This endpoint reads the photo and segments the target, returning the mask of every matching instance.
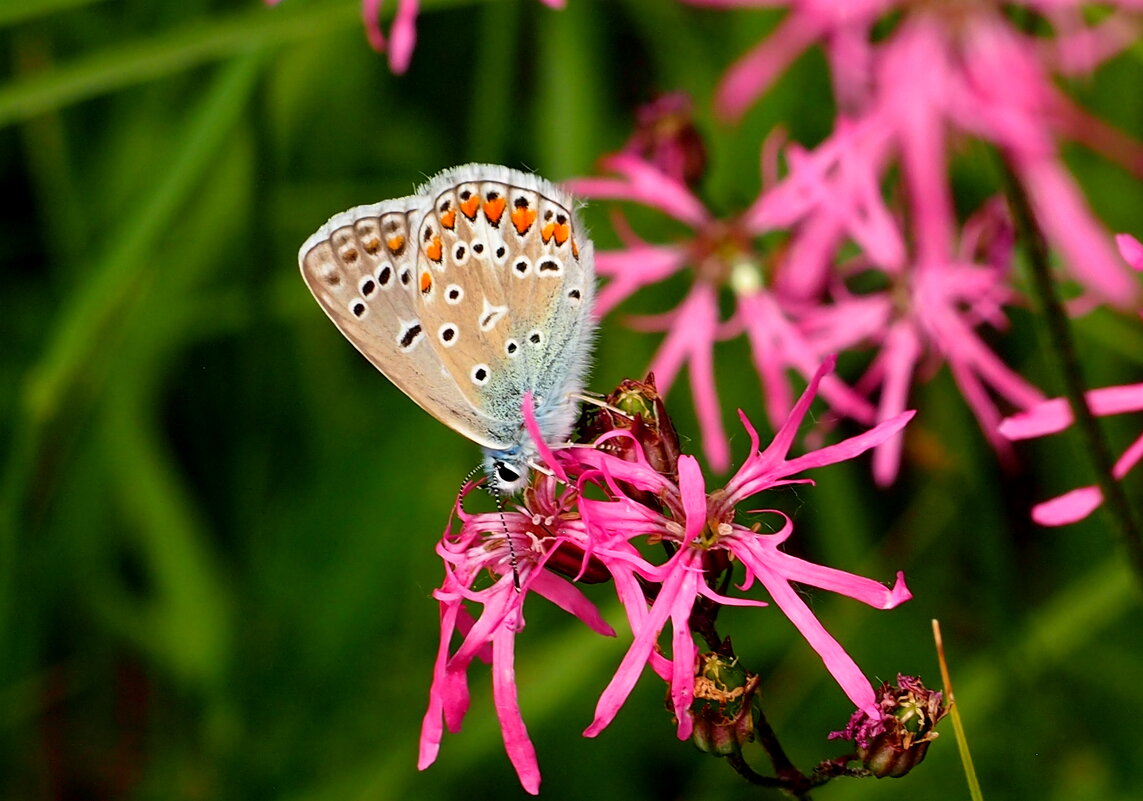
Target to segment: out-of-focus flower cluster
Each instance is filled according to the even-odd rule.
[[[819,44],[828,55],[839,112],[832,134],[812,148],[785,145],[785,171],[779,169],[778,135],[762,145],[762,189],[753,204],[726,218],[711,214],[695,192],[701,142],[683,120],[686,103],[659,99],[640,114],[637,133],[623,150],[600,160],[603,176],[577,179],[568,186],[586,198],[641,204],[689,227],[690,234],[666,242],[647,239],[619,212],[615,228],[623,248],[597,254],[600,273],[610,280],[599,296],[603,315],[640,289],[685,271],[692,287],[673,312],[633,321],[633,327],[666,332],[651,366],[666,393],[684,365],[688,370],[707,457],[717,470],[730,464],[716,386],[715,343],[745,333],[774,427],[791,408],[791,375],[809,376],[826,353],[864,353],[866,368],[850,385],[835,377],[821,387],[834,415],[866,423],[888,419],[906,407],[911,386],[945,364],[1001,461],[1012,463],[1011,445],[997,427],[1006,414],[1033,408],[1045,399],[1040,391],[1001,359],[989,342],[1008,325],[1005,307],[1022,302],[1013,271],[1015,235],[1002,192],[965,217],[956,214],[949,174],[954,151],[976,139],[975,155],[991,156],[1029,200],[1037,223],[1082,295],[1071,302],[1077,313],[1101,304],[1137,310],[1141,297],[1137,281],[1087,204],[1058,153],[1060,139],[1080,140],[1143,175],[1143,146],[1084,113],[1054,86],[1053,77],[1087,72],[1128,45],[1138,33],[1130,2],[1115,3],[1099,24],[1086,24],[1081,2],[1027,3],[1023,13],[1038,26],[1035,34],[1021,29],[998,5],[989,3],[794,2],[773,32],[729,69],[716,95],[716,111],[729,121],[739,119],[802,51]],[[879,446],[872,465],[878,483],[891,484],[900,469],[901,436]],[[782,5],[758,0],[684,0],[691,5],[718,8]],[[723,296],[733,298],[734,312],[725,320],[718,313]],[[662,140],[677,131],[673,146]]]
[[[781,613],[798,629],[854,706],[872,716],[878,714],[875,690],[853,660],[817,619],[797,587],[813,587],[843,594],[879,609],[889,609],[911,597],[900,573],[894,587],[789,555],[781,546],[793,534],[793,521],[778,509],[752,511],[753,525],[742,521],[738,507],[772,488],[813,482],[800,476],[808,470],[851,459],[898,433],[913,415],[906,411],[856,436],[794,458],[789,452],[813,399],[833,365],[827,359],[766,448],[744,415],[741,419],[750,440],[750,455],[725,485],[713,487],[692,455],[683,454],[653,384],[626,382],[586,424],[595,446],[549,450],[529,417],[530,428],[550,475],[539,472],[516,509],[480,514],[467,513],[458,500],[459,530],[451,526],[437,548],[446,566],[445,582],[435,594],[441,605],[442,632],[429,706],[422,731],[420,767],[435,761],[444,730],[458,731],[469,705],[467,672],[475,656],[491,661],[495,704],[508,754],[526,791],[538,792],[539,773],[535,752],[521,718],[513,677],[514,640],[524,626],[523,604],[532,593],[568,611],[600,635],[614,634],[573,580],[611,581],[626,613],[632,640],[613,677],[602,692],[586,736],[599,734],[613,720],[646,667],[666,683],[679,739],[695,737],[710,750],[730,747],[727,740],[748,731],[751,703],[726,684],[726,670],[711,672],[709,655],[700,654],[695,636],[705,639],[712,650],[723,646],[714,631],[714,616],[721,605],[764,607],[769,603],[748,592],[758,583]],[[736,700],[735,717],[720,730],[711,710]],[[727,586],[732,565],[739,565],[743,576],[734,593]]]

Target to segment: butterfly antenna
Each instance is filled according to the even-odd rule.
[[[519,593],[521,589],[521,585],[518,567],[518,559],[512,538],[509,533],[504,512],[503,497],[499,487],[491,486],[489,489],[495,500],[505,537],[508,545],[509,553],[509,559],[512,570],[514,588]]]
[[[478,465],[471,470],[469,472],[462,481],[458,496],[462,496],[465,489],[472,480],[474,476],[478,474],[482,470],[482,466]]]
[[[590,395],[579,393],[571,396],[585,403],[607,410],[624,418],[630,420],[635,419],[632,415],[608,403],[604,399]]]

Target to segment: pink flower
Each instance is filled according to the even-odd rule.
[[[643,462],[623,462],[598,451],[560,451],[555,456],[566,465],[580,471],[580,482],[590,481],[606,488],[611,500],[598,501],[581,498],[580,505],[596,543],[616,543],[643,536],[673,544],[677,550],[664,563],[654,566],[630,556],[613,573],[635,639],[600,699],[586,736],[595,736],[612,721],[647,664],[669,684],[680,740],[690,736],[693,723],[690,710],[697,653],[691,628],[697,604],[705,599],[719,604],[762,607],[766,601],[720,594],[709,585],[712,567],[739,562],[746,573],[739,590],[746,592],[757,581],[822,659],[824,665],[857,708],[874,710],[874,689],[851,658],[819,622],[793,585],[804,584],[841,593],[880,609],[889,609],[911,597],[900,573],[892,589],[877,582],[799,559],[780,550],[793,531],[792,520],[777,510],[765,510],[778,521],[773,533],[760,533],[737,521],[737,507],[762,491],[787,484],[813,484],[810,479],[792,477],[806,470],[852,459],[900,430],[914,414],[908,411],[860,435],[792,459],[787,455],[821,382],[834,366],[830,359],[818,371],[769,446],[760,450],[758,435],[744,415],[740,415],[751,441],[751,455],[724,487],[708,491],[697,460],[687,455],[678,459],[678,483],[668,481]],[[662,502],[662,510],[653,509],[626,495],[623,484],[653,490]],[[659,635],[669,622],[672,630],[670,658],[658,651]],[[659,587],[649,604],[635,578]]]
[[[831,353],[877,348],[874,360],[855,387],[863,396],[877,394],[876,420],[890,419],[907,407],[910,388],[919,374],[929,375],[946,362],[990,442],[1002,457],[1010,457],[1010,444],[994,433],[1001,416],[994,394],[1010,407],[1025,408],[1044,399],[1041,393],[1001,361],[977,333],[982,327],[1007,328],[1004,308],[1018,299],[1010,284],[1014,235],[1002,204],[993,201],[961,226],[954,215],[940,155],[940,138],[919,112],[909,137],[898,143],[892,127],[873,115],[856,121],[840,120],[834,133],[814,150],[788,149],[788,175],[763,192],[742,217],[742,227],[755,232],[788,231],[789,241],[771,274],[774,291],[739,300],[741,323],[753,338],[783,309],[800,342],[813,346],[813,362]],[[879,190],[891,156],[899,149],[908,168],[911,231],[902,230],[898,214],[887,207]],[[902,436],[888,438],[874,453],[874,475],[880,484],[891,484],[899,470]],[[754,349],[760,373],[768,377],[784,366],[757,356],[781,350],[756,341]],[[860,255],[838,264],[847,241],[860,247]],[[877,291],[851,289],[849,284],[871,276]],[[902,99],[902,107],[924,104],[924,92]]]
[[[932,375],[939,366],[946,363],[986,437],[1003,460],[1012,459],[1010,444],[995,432],[1002,414],[994,397],[998,396],[1010,408],[1026,408],[1043,400],[1041,392],[1002,362],[978,332],[986,327],[1002,330],[1008,326],[1004,308],[1017,299],[1010,285],[1012,231],[1000,204],[989,203],[959,231],[948,207],[926,208],[924,201],[913,216],[918,263],[898,266],[881,258],[883,291],[854,293],[841,278],[857,278],[870,272],[868,256],[843,267],[828,289],[829,302],[807,307],[800,317],[801,329],[821,354],[874,346],[878,353],[854,387],[861,393],[878,393],[877,420],[890,419],[906,407],[911,387],[918,377]],[[874,478],[883,486],[894,482],[900,466],[902,436],[884,441],[874,452]],[[845,183],[831,181],[823,183],[819,194],[835,207],[831,214],[849,206]]]
[[[999,427],[1000,434],[1012,440],[1028,439],[1060,432],[1072,424],[1073,418],[1070,407],[1065,398],[1054,398],[1003,420]],[[1033,506],[1032,517],[1037,523],[1047,526],[1065,525],[1083,520],[1103,503],[1103,495],[1097,486],[1085,486]],[[1104,416],[1143,410],[1143,383],[1090,390],[1085,395],[1089,408],[1094,416]],[[1122,453],[1112,469],[1112,477],[1120,481],[1143,457],[1143,434]]]
[[[610,281],[598,295],[597,312],[602,316],[641,287],[658,282],[690,267],[695,280],[685,299],[670,313],[634,321],[639,329],[668,332],[650,366],[665,394],[682,368],[687,366],[707,459],[719,471],[729,466],[729,448],[719,408],[714,371],[713,347],[718,339],[745,332],[750,342],[755,368],[762,380],[770,419],[776,428],[790,410],[793,396],[786,370],[793,369],[808,379],[820,364],[820,355],[799,331],[791,309],[777,287],[768,284],[766,267],[752,240],[763,230],[746,215],[725,221],[714,218],[682,181],[627,152],[603,158],[602,165],[618,177],[584,178],[568,182],[568,190],[587,198],[633,201],[658,210],[693,229],[689,239],[665,245],[647,243],[620,221],[620,230],[626,249],[596,253],[596,270]],[[822,394],[836,413],[864,422],[872,420],[873,408],[834,375],[823,377]],[[735,297],[738,311],[730,321],[720,321],[718,302],[721,291],[730,291]]]
[[[416,21],[419,10],[419,0],[397,0],[397,7],[388,40],[380,29],[380,15],[384,0],[362,0],[362,16],[368,42],[378,53],[387,52],[390,69],[395,74],[404,74],[408,69],[416,43]],[[564,7],[566,0],[539,0],[551,8],[560,9]],[[276,5],[282,0],[264,0],[269,5]]]
[[[1062,253],[1069,273],[1098,301],[1133,309],[1141,296],[1137,285],[1115,257],[1109,240],[1059,156],[1056,141],[1060,135],[1076,137],[1096,147],[1105,146],[1137,172],[1143,172],[1143,146],[1087,117],[1056,89],[1051,73],[1091,65],[1123,48],[1130,40],[1127,14],[1117,11],[1101,24],[1084,28],[1076,0],[1055,1],[1045,13],[1061,30],[1056,39],[1044,39],[1019,32],[993,4],[916,4],[871,0],[840,4],[818,0],[792,0],[790,13],[771,35],[727,72],[716,103],[723,116],[735,118],[748,108],[788,63],[811,44],[821,43],[832,60],[840,103],[849,116],[873,118],[900,150],[904,179],[915,203],[924,187],[937,188],[939,174],[946,172],[946,137],[951,133],[967,133],[998,147],[1016,175],[1050,244]],[[889,36],[876,43],[871,36],[874,24],[893,7],[902,7],[905,15]],[[772,5],[755,0],[688,0],[691,4],[718,7]],[[948,191],[931,199],[952,206]],[[1029,1],[1033,13],[1045,4]],[[1128,11],[1134,4],[1126,1],[1116,4]]]
[[[514,638],[524,628],[523,605],[530,594],[537,594],[564,609],[601,635],[614,636],[614,631],[603,621],[594,605],[571,583],[543,567],[567,545],[574,549],[586,546],[586,532],[582,519],[563,519],[562,514],[575,505],[576,490],[567,488],[558,493],[554,481],[541,481],[517,512],[470,514],[463,510],[463,491],[455,509],[463,524],[455,536],[447,531],[436,549],[444,561],[445,582],[434,594],[441,606],[441,637],[427,711],[423,720],[418,768],[424,770],[436,760],[444,729],[457,733],[470,704],[466,673],[475,657],[492,664],[494,702],[506,750],[525,790],[537,795],[541,777],[534,750],[520,714],[514,679]],[[474,584],[487,573],[498,577],[492,585],[477,590]],[[483,607],[475,620],[467,609],[471,603]],[[451,648],[452,637],[458,633],[464,638],[454,652]],[[516,589],[514,567],[521,584]]]
[[[633,633],[630,647],[600,698],[586,736],[595,736],[612,721],[647,665],[668,684],[679,738],[690,737],[698,650],[692,629],[712,604],[763,607],[766,601],[712,589],[716,579],[733,565],[743,565],[742,594],[758,583],[818,654],[855,707],[876,714],[875,690],[849,655],[821,624],[793,585],[807,585],[838,592],[880,609],[889,609],[911,597],[900,573],[893,587],[792,556],[781,549],[794,530],[791,520],[779,511],[751,512],[775,517],[774,531],[765,534],[737,520],[737,507],[769,488],[814,482],[797,476],[807,470],[853,458],[898,432],[914,414],[907,411],[862,434],[802,456],[789,458],[790,446],[834,360],[819,368],[771,444],[762,450],[756,431],[741,417],[751,441],[751,455],[725,487],[709,490],[696,460],[687,455],[672,457],[673,448],[658,437],[674,438],[667,420],[657,422],[659,457],[677,462],[677,481],[652,467],[631,430],[615,429],[599,437],[594,448],[568,448],[553,452],[543,441],[527,400],[524,417],[548,473],[538,473],[517,510],[469,515],[457,501],[460,531],[446,534],[437,548],[445,562],[445,582],[434,594],[441,606],[441,641],[421,737],[419,768],[435,762],[444,730],[458,731],[469,706],[467,672],[475,656],[492,663],[494,699],[508,755],[526,791],[538,793],[540,778],[535,752],[520,715],[513,681],[514,641],[524,626],[523,603],[532,594],[543,596],[603,635],[614,635],[585,596],[561,575],[589,581],[611,578]],[[635,547],[641,540],[672,546],[660,564],[645,556],[655,550]],[[608,442],[620,437],[635,440],[626,459],[609,452]],[[659,649],[659,636],[669,624],[672,632],[670,649]],[[476,583],[491,573],[492,583],[479,590]],[[473,604],[482,608],[475,620],[467,608]],[[463,640],[455,649],[451,641],[459,634]]]

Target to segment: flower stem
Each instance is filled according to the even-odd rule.
[[[777,738],[776,734],[770,726],[763,712],[758,707],[755,728],[757,738],[772,763],[777,779],[778,785],[787,793],[800,801],[810,801],[810,790],[812,785],[809,779],[793,765]]]
[[[1085,442],[1095,470],[1097,483],[1105,501],[1105,507],[1116,523],[1139,582],[1143,584],[1143,538],[1133,516],[1122,485],[1113,478],[1113,461],[1110,450],[1098,426],[1085,397],[1085,386],[1068,319],[1058,296],[1050,269],[1047,244],[1036,221],[1027,196],[1010,167],[1005,162],[1008,196],[1018,229],[1026,242],[1033,288],[1044,313],[1051,347],[1056,357],[1070,408]]]

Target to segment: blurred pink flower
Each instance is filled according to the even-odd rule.
[[[1044,436],[1062,431],[1073,423],[1071,408],[1065,398],[1055,398],[1007,418],[999,426],[1000,434],[1014,441]],[[1103,496],[1098,487],[1093,485],[1079,488],[1034,506],[1031,514],[1036,523],[1047,526],[1067,525],[1084,519],[1103,503]],[[1143,411],[1143,383],[1090,390],[1084,395],[1093,415],[1100,416]],[[1125,450],[1111,470],[1113,478],[1120,481],[1143,457],[1143,434]]]
[[[966,133],[996,145],[1014,171],[1050,244],[1062,253],[1071,275],[1100,302],[1133,309],[1141,296],[1136,282],[1116,259],[1108,236],[1094,217],[1058,154],[1056,138],[1067,135],[1104,150],[1143,174],[1143,145],[1082,114],[1053,84],[1052,73],[1089,68],[1126,46],[1137,33],[1125,11],[1115,10],[1101,23],[1085,27],[1078,0],[1025,3],[1033,14],[1042,12],[1057,27],[1057,37],[1035,37],[1016,29],[998,7],[987,3],[913,4],[883,0],[834,3],[827,0],[791,0],[789,14],[769,37],[729,70],[715,104],[723,117],[738,118],[798,53],[819,42],[831,57],[840,105],[848,115],[875,118],[900,151],[903,175],[916,203],[922,187],[936,188],[936,171],[945,172],[948,133]],[[884,40],[873,42],[873,24],[898,7],[905,16]],[[693,5],[718,7],[774,5],[760,0],[685,0]],[[931,200],[952,206],[948,190]],[[1119,9],[1137,9],[1137,2],[1112,3]]]
[[[794,397],[786,370],[793,369],[809,380],[822,357],[800,332],[779,288],[768,285],[766,267],[752,240],[763,230],[747,216],[718,221],[682,182],[629,152],[605,157],[601,165],[618,177],[581,178],[567,182],[568,190],[584,198],[632,201],[649,206],[692,228],[690,238],[667,245],[651,244],[638,237],[621,217],[618,227],[626,248],[596,253],[596,270],[609,281],[598,294],[597,314],[604,315],[637,290],[690,267],[695,279],[686,297],[673,311],[655,317],[635,319],[635,328],[668,332],[650,367],[665,395],[682,368],[687,366],[707,459],[716,470],[725,470],[729,464],[729,447],[722,423],[714,373],[713,351],[716,340],[746,332],[755,367],[762,381],[767,411],[775,428],[789,412]],[[873,420],[873,407],[834,375],[824,377],[821,393],[836,413],[865,423]],[[719,293],[728,290],[735,296],[737,311],[731,320],[721,322],[718,307]]]
[[[789,295],[807,299],[798,316],[800,330],[820,355],[876,346],[878,354],[855,388],[864,395],[879,391],[877,420],[890,419],[906,407],[910,388],[925,361],[928,374],[945,362],[994,449],[1004,458],[1010,457],[1011,446],[994,432],[1001,417],[993,392],[1018,409],[1040,402],[1044,395],[1003,363],[976,332],[980,327],[1007,328],[1004,308],[1018,298],[1010,285],[1014,235],[1002,204],[994,200],[960,227],[953,211],[943,165],[939,132],[918,111],[911,135],[897,144],[892,135],[895,126],[882,125],[874,115],[858,121],[841,120],[833,134],[814,151],[790,150],[788,176],[760,197],[744,217],[754,229],[790,228],[791,244],[778,268],[775,283]],[[896,143],[907,169],[911,254],[906,255],[906,234],[880,195],[881,175]],[[876,448],[873,474],[880,485],[892,483],[899,469],[902,441],[899,435]],[[856,278],[880,273],[874,284],[885,288],[857,293],[848,286]],[[847,238],[860,247],[860,255],[840,265],[835,262]],[[902,106],[916,107],[924,102],[921,92],[901,99]]]
[[[391,71],[395,74],[404,74],[408,69],[416,43],[416,21],[419,10],[420,0],[397,0],[397,7],[388,38],[382,33],[380,25],[380,15],[384,0],[362,0],[361,11],[367,38],[371,47],[379,53],[388,52],[388,60]],[[552,8],[560,9],[564,7],[566,0],[539,0]],[[264,0],[269,5],[277,5],[282,0]]]

